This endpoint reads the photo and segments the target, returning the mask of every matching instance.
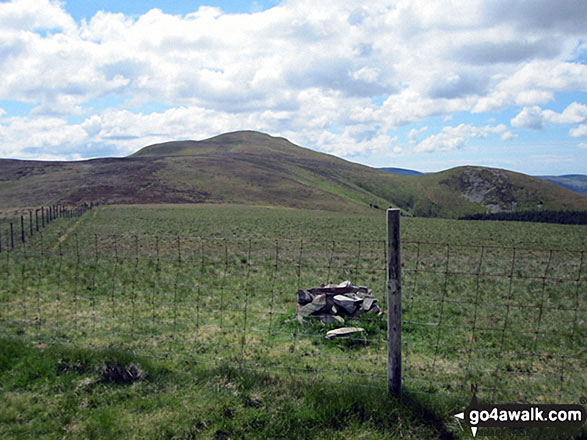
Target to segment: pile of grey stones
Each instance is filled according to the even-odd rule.
[[[305,318],[315,318],[324,323],[337,323],[344,324],[345,319],[349,319],[363,313],[378,314],[382,313],[377,304],[377,299],[372,295],[372,291],[364,286],[355,286],[349,281],[345,281],[339,284],[323,284],[319,287],[315,288],[298,290],[297,311],[297,319],[303,324]]]

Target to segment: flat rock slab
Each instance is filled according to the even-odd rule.
[[[353,315],[356,311],[360,304],[363,300],[359,298],[355,298],[344,295],[335,295],[333,298],[335,304],[345,311],[349,315]]]
[[[329,310],[333,305],[333,301],[324,294],[314,296],[313,301],[302,306],[298,310],[298,315],[302,317],[307,317],[311,315],[315,315],[320,312]]]
[[[309,303],[299,308],[298,313],[299,316],[303,317],[307,317],[313,314],[317,313],[321,311],[325,308],[325,304],[321,304]]]
[[[333,339],[337,337],[345,336],[356,333],[362,332],[366,331],[362,328],[354,327],[342,327],[344,328],[340,328],[328,331],[325,336],[325,338],[329,339]]]
[[[374,306],[377,301],[376,299],[372,298],[365,298],[361,306],[362,311],[367,312]]]
[[[317,288],[308,289],[308,292],[314,294],[326,293],[335,294],[339,294],[359,291],[360,287],[351,285],[353,284],[349,281],[345,281],[337,285],[335,284],[329,284],[325,285],[323,284]]]

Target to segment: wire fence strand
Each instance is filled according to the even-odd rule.
[[[308,318],[301,324],[296,317],[297,291],[346,280],[371,288],[382,311],[386,311],[386,248],[384,240],[339,240],[313,241],[277,239],[243,239],[115,234],[85,236],[72,233],[52,247],[39,232],[16,249],[0,253],[3,267],[0,271],[0,330],[4,335],[61,341],[94,347],[117,347],[162,358],[184,359],[217,365],[226,364],[277,374],[301,375],[317,380],[358,383],[367,386],[386,388],[387,328],[385,313],[360,315],[357,319],[346,319],[345,325],[361,327],[366,331],[330,341],[323,336],[335,325]],[[406,241],[402,242],[403,316],[402,328],[403,386],[417,393],[444,393],[468,400],[470,384],[477,385],[478,397],[499,401],[572,402],[587,393],[584,340],[587,335],[585,297],[585,252],[560,249],[545,250]]]

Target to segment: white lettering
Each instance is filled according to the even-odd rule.
[[[476,410],[472,411],[470,411],[469,416],[469,421],[471,425],[477,425],[479,422],[479,412]]]
[[[518,421],[520,418],[520,412],[518,411],[510,410],[512,411],[508,411],[510,421]]]
[[[521,421],[526,422],[530,421],[531,419],[529,411],[525,410],[523,412],[522,410]]]

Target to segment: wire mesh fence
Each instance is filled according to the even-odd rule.
[[[75,206],[51,205],[47,207],[43,206],[36,208],[23,211],[19,210],[10,214],[5,214],[0,219],[0,252],[13,250],[21,244],[27,241],[44,230],[44,228],[54,221],[60,219],[65,218],[69,219],[82,216],[85,212],[94,207],[94,203],[86,204]]]
[[[142,354],[219,365],[228,364],[275,374],[300,375],[318,380],[355,383],[386,388],[387,348],[387,323],[385,314],[364,314],[344,324],[362,327],[366,331],[333,340],[324,339],[325,331],[335,326],[306,318],[302,326],[296,317],[297,290],[345,280],[371,288],[382,309],[386,311],[386,240],[328,241],[214,238],[140,235],[69,235],[66,240],[44,243],[42,233],[13,251],[0,253],[0,318],[2,334],[45,340],[52,339],[95,347],[120,347]],[[403,388],[415,392],[452,394],[469,400],[471,383],[478,387],[478,397],[499,401],[572,402],[585,394],[585,252],[558,250],[534,250],[485,246],[462,246],[411,241],[402,243],[403,312],[402,335]]]
[[[315,243],[285,240],[236,240],[187,237],[121,236],[100,236],[84,237],[72,235],[64,242],[52,247],[44,246],[42,240],[27,243],[14,252],[5,253],[2,289],[4,332],[29,333],[40,339],[51,337],[97,346],[121,346],[128,349],[160,356],[189,359],[205,363],[236,363],[242,367],[287,374],[309,374],[329,380],[338,380],[341,374],[368,379],[365,384],[385,383],[385,320],[383,316],[364,317],[362,321],[382,329],[360,338],[347,338],[331,343],[325,340],[321,324],[310,322],[303,328],[296,318],[297,288],[318,285],[329,280],[346,279],[365,279],[367,283],[384,285],[382,263],[374,264],[372,260],[381,260],[383,252],[358,251],[365,243]],[[340,344],[350,347],[347,353]]]
[[[561,250],[539,250],[481,246],[459,246],[430,243],[404,243],[405,256],[404,337],[405,381],[429,391],[440,390],[469,393],[470,384],[478,387],[478,395],[495,401],[558,402],[575,402],[586,392],[585,357],[585,252]]]

